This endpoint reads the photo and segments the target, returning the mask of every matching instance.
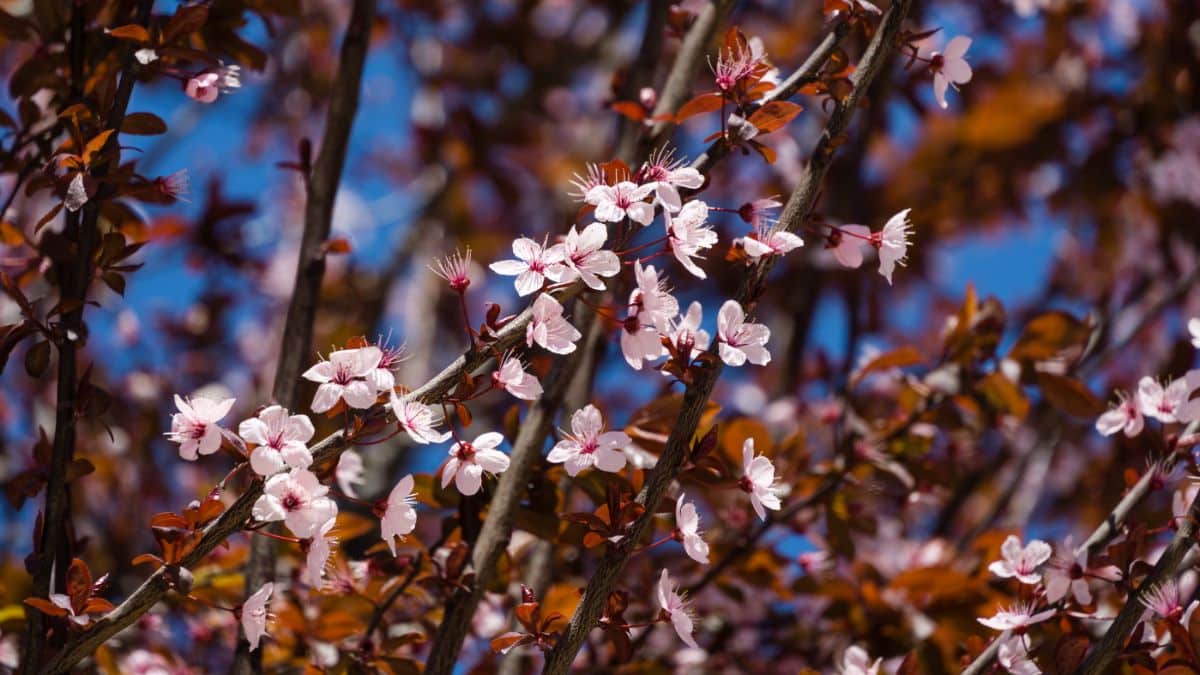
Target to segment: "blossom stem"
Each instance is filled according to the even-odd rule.
[[[299,538],[278,534],[265,529],[249,529],[248,532],[258,535],[297,545],[302,542]]]
[[[628,249],[615,252],[619,256],[624,256],[647,248],[658,244],[667,242],[669,238],[667,235],[648,242]]]

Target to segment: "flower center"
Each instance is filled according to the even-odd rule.
[[[465,462],[473,461],[474,458],[477,452],[475,448],[469,443],[465,442],[461,442],[457,454],[457,458]]]
[[[281,500],[281,506],[288,512],[295,512],[300,510],[304,507],[305,501],[304,496],[292,491],[285,493]]]

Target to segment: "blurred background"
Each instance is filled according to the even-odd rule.
[[[907,264],[889,287],[870,261],[860,270],[841,269],[816,236],[774,270],[760,317],[772,328],[772,366],[727,372],[714,396],[726,415],[756,414],[779,436],[818,423],[856,364],[901,344],[936,345],[970,287],[1004,306],[1003,344],[1011,344],[1029,316],[1053,307],[1103,326],[1107,341],[1130,340],[1086,380],[1100,398],[1148,373],[1181,373],[1194,359],[1182,322],[1200,313],[1200,292],[1179,284],[1196,276],[1200,217],[1200,4],[1162,0],[1030,0],[963,2],[919,1],[911,29],[942,29],[927,40],[926,54],[956,35],[970,35],[974,78],[939,109],[924,64],[897,57],[841,149],[816,210],[828,221],[880,227],[894,212],[911,207],[915,233]],[[622,118],[609,108],[639,45],[647,5],[616,0],[381,1],[333,226],[352,251],[331,258],[314,340],[322,353],[358,334],[407,346],[397,382],[416,387],[466,347],[454,298],[427,266],[453,249],[470,247],[478,268],[467,298],[477,323],[487,301],[520,311],[510,279],[485,273],[485,264],[507,256],[514,236],[553,237],[577,221],[570,180],[590,163],[610,160]],[[221,393],[238,399],[228,427],[267,401],[297,255],[304,195],[298,174],[278,164],[296,160],[300,138],[319,139],[349,4],[340,0],[248,3],[250,12],[214,1],[210,13],[244,42],[228,61],[242,66],[242,87],[206,105],[188,98],[177,82],[164,78],[137,86],[129,110],[153,112],[168,123],[166,135],[121,138],[147,177],[185,171],[191,190],[174,205],[141,206],[144,268],[129,277],[126,293],[94,292],[85,362],[114,399],[102,426],[85,424],[80,451],[95,467],[74,503],[77,531],[106,543],[87,551],[92,570],[112,570],[116,597],[144,575],[128,561],[153,547],[145,515],[178,508],[206,492],[227,468],[222,462],[185,463],[166,439],[173,394]],[[1090,432],[1091,420],[1053,414],[1065,441],[1025,478],[1034,492],[1017,494],[998,520],[1055,538],[1098,518],[1121,490],[1123,468],[1144,466],[1145,451],[1107,443]],[[0,503],[0,606],[18,602],[28,584],[22,565],[40,499],[24,501],[19,477],[30,465],[40,429],[53,429],[53,381],[31,379],[15,363],[0,378],[0,473],[8,498]],[[822,99],[798,97],[807,110],[784,130],[763,139],[779,156],[773,165],[756,156],[732,157],[717,168],[703,199],[731,210],[751,200],[790,193],[825,118]],[[730,21],[761,40],[772,63],[785,75],[800,64],[823,34],[827,20],[820,0],[739,1]],[[715,332],[715,308],[736,289],[738,266],[722,260],[731,240],[747,231],[735,213],[712,214],[722,240],[704,264],[711,281],[700,283],[663,258],[680,301],[705,300],[705,326]],[[651,374],[631,379],[612,334],[595,393],[609,417],[621,421],[673,385]],[[436,470],[444,449],[367,453],[369,496],[379,495],[403,472]],[[963,472],[1013,450],[981,433],[959,444],[951,434],[938,445]],[[716,127],[715,115],[689,119],[674,136],[675,156],[691,159]],[[488,397],[475,412],[479,432],[499,426],[512,401]],[[27,225],[53,205],[17,197],[5,219]],[[933,502],[947,498],[956,477],[917,476]],[[0,43],[0,71],[11,73],[32,46]],[[784,558],[821,547],[802,532],[778,542]],[[935,527],[927,513],[909,521],[906,537]],[[32,1],[5,0],[0,6],[15,15],[32,12]],[[0,297],[0,325],[15,322],[16,304]],[[674,53],[683,24],[669,24],[664,50]],[[843,45],[854,62],[865,43],[858,33]],[[698,74],[696,91],[710,87],[708,71]]]

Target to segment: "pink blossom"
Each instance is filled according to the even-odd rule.
[[[684,165],[682,160],[676,160],[671,151],[663,150],[652,155],[647,163],[643,165],[640,175],[646,181],[654,183],[657,200],[670,212],[678,212],[683,204],[678,188],[693,190],[699,189],[704,183],[704,177],[698,170]]]
[[[267,479],[262,495],[256,501],[252,510],[255,519],[264,522],[284,521],[290,531],[298,537],[309,538],[315,535],[321,526],[337,515],[337,504],[327,497],[328,488],[320,483],[317,477],[306,469],[293,469],[289,472],[277,474]]]
[[[598,165],[594,163],[588,163],[584,174],[575,173],[570,182],[574,190],[567,193],[571,196],[576,198],[580,201],[586,201],[586,197],[591,190],[596,187],[609,184],[604,170]]]
[[[744,203],[738,210],[739,216],[756,231],[762,231],[768,228],[777,221],[767,215],[784,205],[775,197],[759,199],[752,202]]]
[[[1188,385],[1185,378],[1175,379],[1164,388],[1163,384],[1151,377],[1145,376],[1139,382],[1137,397],[1141,413],[1147,417],[1156,419],[1165,424],[1170,424],[1179,421],[1177,417],[1180,407],[1184,405],[1188,399]]]
[[[1200,317],[1189,319],[1187,326],[1193,347],[1200,349]]]
[[[755,260],[765,257],[776,256],[782,256],[793,250],[802,246],[804,242],[799,236],[783,230],[771,231],[764,231],[760,230],[755,237],[744,237],[733,240],[735,245],[740,245],[750,259]]]
[[[1027,546],[1022,547],[1020,539],[1013,535],[1009,535],[1003,543],[1001,547],[1002,560],[992,562],[988,569],[997,576],[1003,578],[1015,578],[1026,584],[1038,584],[1041,579],[1039,569],[1052,555],[1052,549],[1047,543],[1041,540],[1033,540]]]
[[[414,477],[410,474],[404,477],[397,483],[389,494],[380,519],[381,536],[394,556],[396,555],[395,540],[398,536],[401,541],[416,528],[417,514],[414,507],[415,501],[415,496],[413,492],[414,482]]]
[[[337,543],[335,538],[329,537],[329,533],[336,525],[336,518],[331,518],[320,526],[311,538],[306,539],[302,546],[306,551],[305,566],[301,576],[303,581],[314,589],[321,589],[324,585],[324,578],[329,559],[332,553],[332,546]]]
[[[216,72],[206,71],[191,78],[186,82],[185,89],[186,95],[196,101],[207,104],[214,102],[219,97],[219,76]]]
[[[708,207],[704,202],[696,200],[684,205],[677,215],[672,216],[669,212],[664,212],[664,221],[668,237],[668,244],[673,254],[683,267],[699,279],[706,279],[706,273],[696,265],[693,259],[699,257],[701,251],[710,248],[718,242],[718,235],[707,225]]]
[[[250,646],[250,652],[258,648],[261,639],[266,633],[266,625],[269,618],[268,607],[273,590],[273,582],[267,582],[257,591],[247,599],[240,609],[242,629]]]
[[[676,590],[669,577],[669,573],[665,569],[661,571],[660,579],[656,587],[657,600],[661,610],[667,614],[676,632],[682,641],[691,647],[699,648],[693,636],[694,626],[690,610],[684,598]]]
[[[1052,607],[1037,614],[1034,604],[1018,604],[1006,609],[998,610],[992,617],[984,618],[978,618],[979,623],[995,630],[1003,631],[1012,630],[1022,630],[1053,617],[1057,612]]]
[[[911,209],[905,209],[890,218],[879,235],[873,237],[872,242],[878,247],[880,266],[878,272],[892,284],[892,275],[896,264],[904,265],[909,242],[908,238],[911,224],[908,220],[908,215]]]
[[[832,230],[827,237],[825,248],[830,249],[838,262],[845,267],[855,269],[862,265],[863,259],[863,247],[871,241],[872,235],[870,229],[862,225],[850,224],[852,225],[844,225]]]
[[[563,250],[557,246],[547,247],[527,237],[520,237],[513,242],[512,249],[516,259],[504,260],[492,263],[489,267],[498,274],[509,276],[516,276],[515,287],[520,296],[526,296],[535,293],[543,287],[550,269],[563,262]]]
[[[948,105],[945,98],[945,94],[948,87],[952,86],[957,90],[959,85],[969,82],[972,77],[972,70],[964,57],[972,42],[971,38],[964,36],[956,36],[949,41],[942,53],[934,52],[931,58],[931,68],[934,74],[933,79],[935,99],[941,108],[946,109]]]
[[[404,345],[396,347],[388,347],[381,338],[375,345],[380,351],[381,357],[376,367],[364,378],[375,388],[377,393],[392,393],[395,387],[395,376],[394,371],[407,357]]]
[[[676,502],[675,520],[677,533],[682,542],[686,554],[694,560],[702,564],[709,564],[709,547],[701,535],[699,528],[699,516],[694,503],[685,502],[685,495],[681,493]]]
[[[1076,550],[1073,545],[1073,539],[1068,536],[1061,549],[1065,555],[1055,557],[1048,565],[1045,572],[1046,596],[1048,603],[1055,604],[1070,592],[1080,606],[1090,604],[1092,596],[1089,586],[1088,577],[1095,577],[1115,581],[1121,578],[1120,570],[1114,566],[1108,565],[1096,569],[1089,568],[1089,554],[1086,546]]]
[[[1129,397],[1122,392],[1117,392],[1118,402],[1098,418],[1095,424],[1097,431],[1105,436],[1110,436],[1120,432],[1131,438],[1140,434],[1144,427],[1144,420],[1136,397]]]
[[[583,336],[569,321],[564,318],[562,305],[550,295],[543,293],[532,304],[533,317],[526,329],[527,347],[536,343],[552,353],[565,354],[573,352],[576,348],[575,342]]]
[[[289,410],[277,405],[273,405],[261,410],[256,417],[242,421],[239,426],[239,435],[248,443],[257,445],[250,455],[250,465],[257,474],[265,477],[273,475],[287,468],[308,468],[312,463],[312,455],[306,445],[316,432],[307,415],[289,415]]]
[[[376,402],[378,391],[368,378],[373,378],[383,355],[379,348],[374,345],[355,349],[345,349],[332,352],[328,359],[314,365],[303,374],[304,379],[320,383],[310,408],[316,413],[323,413],[333,408],[340,400],[344,400],[347,406],[357,409],[368,409]]]
[[[492,373],[492,379],[495,387],[508,392],[516,398],[529,401],[535,400],[542,395],[543,389],[537,378],[526,371],[524,366],[520,360],[510,354],[506,354],[502,359],[500,364],[496,371]]]
[[[627,181],[622,181],[613,186],[600,184],[589,189],[585,197],[586,202],[595,206],[595,217],[602,222],[615,223],[620,222],[627,217],[634,222],[644,226],[649,224],[654,219],[654,210],[653,205],[644,201],[656,188],[654,182],[640,185]]]
[[[206,397],[197,397],[186,400],[175,394],[174,400],[179,412],[172,415],[171,430],[167,435],[169,440],[180,444],[179,452],[182,458],[189,461],[196,461],[198,454],[207,455],[216,452],[220,448],[222,438],[221,429],[217,423],[226,416],[234,404],[236,399],[231,398],[215,401]]]
[[[1138,600],[1157,615],[1166,619],[1178,619],[1182,614],[1184,609],[1178,585],[1175,579],[1169,579],[1140,594]]]
[[[352,485],[360,485],[365,484],[364,466],[363,461],[359,453],[352,449],[347,449],[342,452],[335,470],[335,476],[340,492],[352,498],[358,497]]]
[[[602,249],[607,237],[607,229],[602,223],[591,223],[580,233],[572,226],[562,243],[555,247],[560,251],[561,263],[549,270],[548,274],[555,282],[568,282],[580,277],[587,286],[595,290],[605,290],[605,284],[600,277],[613,277],[620,272],[620,260],[614,252]]]
[[[698,357],[708,348],[711,338],[707,331],[700,329],[702,318],[702,308],[699,302],[691,302],[687,312],[672,323],[667,335],[677,352],[688,355],[692,358]]]
[[[465,496],[475,495],[481,488],[483,473],[500,474],[508,468],[510,463],[509,457],[496,449],[504,439],[500,433],[488,432],[477,437],[473,442],[459,441],[449,449],[449,459],[442,469],[442,488],[447,488],[452,480],[461,494]]]
[[[400,427],[404,429],[413,442],[419,444],[431,444],[444,442],[452,435],[448,432],[439,433],[435,429],[440,420],[436,419],[432,409],[414,398],[405,398],[393,395],[389,403]]]
[[[624,432],[616,431],[603,432],[603,419],[598,409],[590,404],[572,414],[571,421],[572,434],[565,434],[564,440],[558,442],[548,455],[547,460],[552,463],[562,463],[568,474],[573,477],[582,471],[593,466],[601,471],[616,472],[623,468],[627,458],[621,449],[632,441]]]
[[[852,645],[845,650],[842,657],[841,675],[879,675],[882,659],[877,659],[872,663],[867,652],[862,648],[856,645]]]
[[[620,338],[622,353],[627,363],[636,370],[640,370],[644,361],[652,361],[667,354],[660,338],[660,331],[669,329],[671,319],[679,312],[678,301],[668,292],[665,282],[660,281],[656,269],[651,264],[643,267],[639,261],[634,261],[634,270],[637,287],[630,294],[628,315],[622,327]]]
[[[1012,636],[1002,641],[998,647],[997,658],[998,663],[1012,675],[1041,675],[1042,672],[1029,656],[1023,638],[1016,636]]]
[[[430,265],[429,269],[448,283],[452,290],[460,294],[465,292],[471,283],[470,274],[472,255],[472,250],[468,246],[463,253],[456,251]]]
[[[765,56],[760,49],[755,49],[751,46],[734,45],[720,51],[716,64],[712,68],[715,84],[721,91],[729,92],[736,88],[739,82],[752,76],[761,64],[765,64]]]
[[[727,300],[718,312],[718,336],[720,357],[729,366],[742,366],[746,361],[758,365],[765,365],[770,362],[771,357],[765,346],[770,336],[770,331],[765,325],[745,322],[745,314],[740,304],[733,300]]]
[[[754,440],[752,436],[743,442],[743,477],[739,483],[739,487],[750,495],[751,504],[759,518],[765,520],[766,514],[764,509],[779,510],[781,505],[775,484],[775,469],[770,459],[764,456],[755,456]]]

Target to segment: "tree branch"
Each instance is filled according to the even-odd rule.
[[[325,244],[331,232],[333,212],[351,133],[359,102],[362,74],[369,47],[371,29],[375,11],[375,0],[355,0],[340,52],[339,68],[335,78],[322,141],[311,174],[306,180],[307,196],[304,227],[300,246],[294,287],[286,317],[273,386],[273,399],[288,410],[296,410],[298,388],[301,372],[311,353],[313,328],[325,270]],[[270,537],[254,537],[246,565],[244,597],[248,598],[274,576],[278,542]],[[241,675],[262,672],[262,650],[253,650],[240,631],[232,672]]]
[[[58,339],[59,361],[57,374],[55,431],[51,453],[40,537],[33,558],[33,596],[44,598],[56,589],[64,590],[66,573],[72,557],[69,527],[70,495],[65,473],[75,454],[76,432],[79,346],[86,338],[83,311],[93,274],[92,259],[97,244],[100,194],[77,212],[67,214],[65,233],[78,246],[74,269],[64,266],[62,273],[62,300],[72,305],[62,316],[62,336]],[[133,51],[131,47],[126,49],[116,93],[104,121],[106,128],[120,131],[135,81]],[[69,51],[73,95],[77,97],[82,89],[85,51],[83,41],[86,32],[83,6],[75,2],[72,6]],[[47,623],[42,612],[27,608],[28,625],[23,673],[35,673],[46,642]],[[92,177],[101,181],[119,161],[118,133],[113,133],[102,151],[109,160],[92,170]],[[154,0],[139,0],[135,21],[144,26],[148,23]]]
[[[718,361],[713,367],[700,372],[684,394],[681,410],[658,462],[647,478],[636,500],[647,507],[645,513],[632,524],[620,546],[609,548],[585,589],[580,603],[555,647],[547,656],[544,674],[559,675],[568,671],[587,635],[596,624],[613,583],[624,567],[634,546],[650,528],[658,503],[677,474],[698,424],[702,411],[721,372],[721,367]],[[886,12],[853,77],[854,89],[850,95],[836,106],[814,151],[808,167],[790,198],[776,227],[780,229],[794,230],[800,227],[815,203],[823,177],[830,164],[839,138],[844,134],[865,91],[884,66],[894,49],[894,42],[912,0],[898,0]],[[771,265],[769,260],[753,268],[745,278],[736,298],[745,307],[754,298]]]

